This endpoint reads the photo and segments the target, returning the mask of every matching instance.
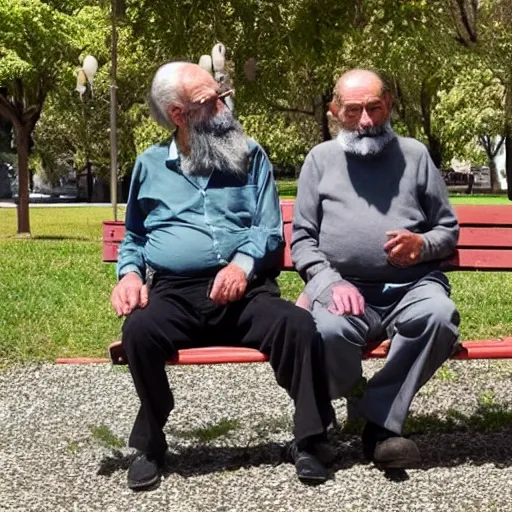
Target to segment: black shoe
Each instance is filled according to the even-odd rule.
[[[299,480],[304,484],[313,485],[323,484],[329,477],[328,471],[313,453],[313,449],[309,448],[305,449],[299,449],[296,442],[292,441],[287,448],[287,456],[288,460],[294,463]]]
[[[337,457],[337,452],[335,448],[327,440],[323,440],[315,443],[307,450],[315,457],[324,465],[328,466],[332,465],[335,461]]]
[[[383,470],[388,469],[410,469],[418,467],[421,462],[421,457],[415,442],[368,421],[362,433],[363,454],[368,461],[374,462],[376,466]]]
[[[150,488],[159,483],[161,477],[161,473],[164,463],[165,454],[161,454],[157,456],[148,455],[143,453],[139,453],[132,462],[129,468],[127,478],[129,488],[133,490],[145,490]]]

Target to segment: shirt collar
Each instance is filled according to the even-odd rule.
[[[168,158],[166,161],[166,166],[170,169],[176,172],[180,172],[180,158],[177,145],[175,136],[173,136],[169,145]]]
[[[175,138],[175,136],[173,136],[170,143],[169,148],[169,160],[178,160],[179,158],[178,150]]]

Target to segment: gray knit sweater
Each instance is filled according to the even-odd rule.
[[[331,284],[341,280],[383,283],[405,283],[414,281],[439,268],[439,262],[450,255],[456,247],[459,230],[457,220],[449,202],[447,190],[440,173],[431,160],[425,146],[414,139],[398,137],[387,145],[382,153],[374,157],[361,157],[345,153],[336,140],[323,143],[313,148],[307,156],[300,175],[293,219],[292,258],[298,271],[307,283],[307,293],[311,301]],[[404,229],[423,234],[424,244],[419,264],[405,268],[398,268],[388,263],[383,247],[387,239],[386,230]]]

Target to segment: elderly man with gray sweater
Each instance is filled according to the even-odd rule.
[[[425,146],[416,140],[397,136],[390,126],[392,98],[380,76],[370,71],[357,69],[343,74],[337,82],[330,110],[339,123],[340,131],[336,139],[316,146],[307,156],[299,180],[293,223],[292,258],[306,285],[300,302],[312,312],[324,342],[326,365],[332,399],[345,396],[361,377],[361,356],[368,343],[389,338],[391,343],[384,367],[369,380],[360,408],[367,421],[362,436],[364,455],[382,469],[415,467],[420,461],[420,454],[414,442],[401,436],[412,398],[450,355],[458,339],[459,315],[451,299],[448,279],[440,270],[440,262],[454,252],[459,232],[457,220],[449,202],[446,187]]]

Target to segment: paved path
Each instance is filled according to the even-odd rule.
[[[373,512],[412,511],[512,511],[512,362],[475,361],[471,362],[451,361],[418,395],[412,411],[414,437],[424,457],[422,468],[391,479],[363,461],[358,434],[336,433],[337,457],[330,482],[315,488],[302,486],[296,479],[293,466],[282,462],[281,447],[289,437],[291,405],[287,395],[274,384],[270,367],[266,364],[171,368],[168,372],[176,394],[177,406],[166,429],[170,445],[166,475],[159,488],[149,493],[133,493],[126,488],[126,471],[132,453],[124,447],[138,406],[129,375],[125,370],[104,365],[73,366],[27,365],[0,371],[0,511],[151,511],[266,511],[369,511]],[[204,441],[213,430],[204,427],[223,424],[226,434]],[[337,416],[343,421],[346,412],[344,401],[336,401]],[[380,361],[365,362],[367,374],[377,370]]]

